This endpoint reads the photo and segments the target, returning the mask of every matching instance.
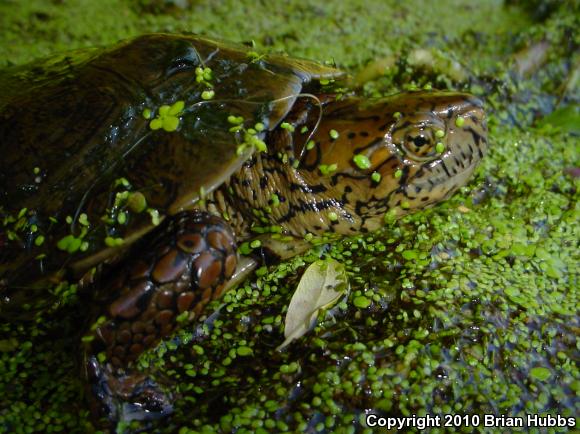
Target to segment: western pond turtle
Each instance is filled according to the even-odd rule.
[[[58,294],[72,287],[91,296],[93,308],[83,334],[84,368],[97,409],[115,419],[121,405],[135,405],[151,415],[170,412],[170,402],[147,377],[133,372],[131,366],[140,354],[173,332],[182,321],[201,315],[204,305],[252,271],[258,261],[246,242],[278,257],[289,257],[303,250],[306,238],[331,232],[346,235],[376,230],[382,226],[387,212],[396,217],[439,203],[467,181],[487,149],[485,118],[481,100],[460,92],[413,91],[378,99],[366,99],[345,90],[346,74],[332,67],[280,55],[259,55],[250,48],[194,35],[151,34],[124,41],[110,48],[76,51],[0,71],[0,213],[0,317],[15,320],[27,319],[58,306]]]

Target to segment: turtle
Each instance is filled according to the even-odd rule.
[[[367,98],[348,90],[348,75],[335,67],[279,54],[260,55],[250,47],[192,34],[153,34],[138,36],[105,48],[82,49],[0,71],[0,214],[0,317],[5,320],[30,320],[40,313],[59,310],[58,293],[72,288],[90,299],[81,339],[83,372],[94,412],[104,419],[115,420],[126,406],[140,409],[144,418],[171,413],[171,396],[149,378],[132,369],[138,357],[175,331],[179,325],[200,317],[207,303],[250,275],[262,260],[285,259],[308,249],[308,239],[330,233],[343,237],[381,229],[387,215],[397,217],[438,204],[467,182],[488,148],[484,103],[478,98],[465,92],[426,90],[408,91],[381,98]]]

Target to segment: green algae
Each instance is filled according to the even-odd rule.
[[[502,413],[511,416],[543,412],[572,416],[578,413],[577,395],[580,382],[577,365],[578,297],[579,181],[565,173],[565,168],[578,165],[577,139],[566,130],[548,128],[533,120],[551,113],[569,67],[567,29],[573,28],[574,14],[559,11],[540,24],[513,6],[499,9],[496,2],[484,3],[476,15],[461,2],[450,2],[453,13],[441,13],[444,7],[412,2],[336,2],[318,3],[291,2],[279,11],[238,2],[193,2],[178,15],[137,15],[143,2],[68,2],[66,6],[36,1],[0,6],[0,63],[20,63],[53,51],[106,43],[149,30],[194,31],[234,40],[255,40],[258,48],[278,50],[357,68],[375,59],[394,54],[401,57],[401,67],[392,69],[363,88],[370,96],[432,82],[434,87],[467,86],[443,71],[413,70],[404,53],[432,44],[446,56],[458,60],[476,77],[470,91],[488,98],[491,150],[471,182],[443,205],[390,223],[383,232],[344,239],[329,246],[320,241],[306,254],[267,269],[209,306],[207,312],[220,311],[198,326],[188,326],[139,360],[141,368],[158,366],[177,383],[174,390],[180,394],[173,418],[158,425],[169,432],[274,432],[278,431],[355,432],[354,420],[363,426],[365,408],[387,415],[464,414]],[[91,430],[74,355],[78,354],[75,307],[80,303],[72,284],[58,290],[63,305],[53,307],[60,321],[54,322],[48,313],[32,323],[1,323],[0,353],[0,428],[16,432],[41,431],[87,432]],[[283,317],[293,291],[305,266],[326,255],[344,263],[353,288],[350,295],[320,319],[316,328],[282,352],[273,351],[283,341]],[[506,61],[522,44],[545,39],[554,43],[548,64],[528,82],[511,76]],[[571,104],[578,101],[577,93],[564,96]],[[139,422],[124,425],[127,431],[138,429]],[[81,5],[83,13],[71,13]]]

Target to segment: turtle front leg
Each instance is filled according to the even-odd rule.
[[[171,412],[171,397],[145,375],[134,372],[130,366],[145,350],[154,346],[177,328],[179,314],[188,313],[198,316],[209,301],[220,296],[234,274],[238,262],[235,238],[230,227],[220,218],[203,211],[184,212],[169,218],[157,229],[134,247],[127,262],[119,265],[111,279],[105,280],[98,290],[99,294],[110,294],[105,311],[93,325],[85,339],[85,366],[90,389],[93,412],[112,421],[117,420],[121,413],[134,412],[128,418],[144,418],[161,417]]]

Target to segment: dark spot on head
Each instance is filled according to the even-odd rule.
[[[453,115],[453,109],[451,108],[449,108],[447,112],[447,119],[451,119]]]
[[[356,137],[356,133],[354,132],[349,132],[347,136],[349,140],[350,139],[354,139]]]
[[[425,196],[420,199],[422,200],[420,201],[425,202],[429,200],[429,196]]]
[[[370,134],[366,131],[362,131],[358,134],[362,137],[368,137],[369,135]]]

